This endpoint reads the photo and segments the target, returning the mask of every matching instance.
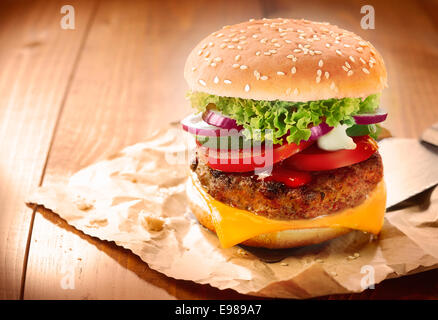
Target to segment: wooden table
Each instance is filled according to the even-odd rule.
[[[184,96],[187,87],[183,78],[183,65],[190,50],[200,39],[224,25],[259,17],[295,17],[330,22],[351,30],[371,41],[383,55],[389,72],[389,88],[383,93],[383,106],[391,112],[385,126],[397,137],[418,137],[425,128],[438,120],[438,14],[438,3],[434,1],[305,1],[192,1],[164,0],[147,2],[114,0],[108,1],[68,1],[75,9],[75,30],[65,30],[60,27],[61,9],[66,1],[4,1],[0,3],[0,184],[0,299],[150,299],[249,298],[229,290],[221,291],[209,286],[171,279],[152,270],[135,255],[110,243],[102,242],[76,231],[55,215],[33,211],[24,205],[25,196],[35,187],[58,179],[147,137],[151,131],[168,122],[179,120],[190,111]],[[438,270],[398,279],[389,280],[364,293],[329,297],[335,299],[438,298]],[[360,29],[360,7],[365,4],[373,4],[376,14],[376,30]],[[61,280],[73,269],[75,290],[62,289]]]

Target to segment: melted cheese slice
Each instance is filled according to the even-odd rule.
[[[217,235],[223,248],[231,247],[255,236],[263,234],[287,230],[316,228],[339,227],[354,229],[372,233],[377,235],[382,228],[384,217],[386,201],[386,189],[383,180],[379,183],[373,191],[362,204],[354,208],[349,208],[337,213],[318,217],[311,219],[303,219],[286,221],[269,219],[265,217],[256,215],[248,211],[235,208],[216,200],[204,190],[196,177],[193,174],[188,183],[187,193],[192,201],[201,208],[210,214]]]

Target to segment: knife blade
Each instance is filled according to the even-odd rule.
[[[387,138],[379,142],[379,151],[382,157],[384,169],[384,177],[387,188],[387,203],[386,207],[388,208],[417,194],[437,184],[438,184],[438,147],[427,143],[421,142],[415,139],[395,138]]]

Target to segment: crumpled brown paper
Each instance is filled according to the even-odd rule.
[[[109,159],[87,167],[71,177],[68,184],[54,184],[39,188],[29,197],[28,202],[44,206],[56,213],[71,225],[89,235],[113,242],[135,253],[152,268],[170,277],[208,284],[221,289],[232,288],[240,293],[264,296],[290,298],[308,298],[323,295],[363,291],[369,286],[388,278],[397,277],[438,267],[438,187],[431,195],[429,202],[394,211],[387,212],[384,227],[378,239],[357,231],[323,244],[294,249],[269,251],[236,246],[228,249],[222,249],[216,236],[198,224],[186,206],[185,184],[187,177],[187,141],[180,130],[172,128],[166,131],[158,132],[147,141],[126,148]],[[383,154],[384,159],[391,154]]]

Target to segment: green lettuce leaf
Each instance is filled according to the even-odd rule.
[[[303,140],[308,140],[311,134],[309,125],[319,125],[324,119],[329,126],[336,126],[340,124],[355,125],[352,115],[363,113],[370,113],[379,107],[380,94],[373,94],[364,99],[356,98],[331,99],[305,102],[271,101],[246,99],[213,95],[201,92],[189,92],[187,96],[193,107],[202,112],[206,110],[207,106],[215,108],[244,127],[243,134],[249,139],[262,140],[269,139],[275,144],[281,144],[285,135],[288,142],[297,144]]]

